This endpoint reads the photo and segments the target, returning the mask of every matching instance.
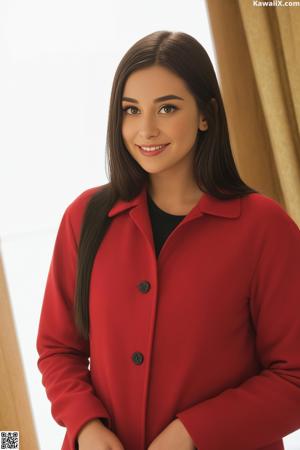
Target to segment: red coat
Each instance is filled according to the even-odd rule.
[[[114,218],[96,255],[90,286],[90,342],[89,347],[76,333],[72,317],[72,309],[76,264],[76,252],[83,212],[88,199],[99,187],[86,189],[66,208],[59,227],[46,286],[37,340],[38,364],[52,409],[54,419],[67,429],[62,450],[74,450],[76,436],[82,426],[92,418],[108,417],[110,429],[119,437],[126,450],[145,450],[158,434],[176,417],[181,420],[199,450],[283,450],[282,437],[300,428],[300,232],[297,225],[277,202],[261,194],[251,194],[241,199],[222,201],[204,193],[198,203],[168,237],[156,259],[147,205],[146,188],[131,202],[118,201],[108,214]],[[92,365],[88,371],[88,355]]]

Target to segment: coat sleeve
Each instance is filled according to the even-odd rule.
[[[56,238],[44,294],[40,318],[36,345],[39,356],[37,365],[42,375],[42,382],[46,390],[47,396],[51,403],[51,412],[53,417],[59,425],[66,427],[70,448],[77,448],[77,434],[85,423],[92,419],[101,418],[111,428],[111,420],[100,398],[96,396],[92,385],[89,368],[89,343],[80,337],[76,330],[73,318],[73,303],[77,258],[77,246],[71,222],[70,215],[71,203],[65,211],[61,220]]]
[[[300,230],[296,224],[278,203],[271,207],[266,221],[258,221],[257,232],[253,239],[261,239],[260,250],[254,272],[249,287],[249,300],[250,316],[255,329],[256,348],[262,369],[257,375],[250,377],[236,387],[227,389],[215,396],[177,413],[176,417],[180,419],[189,433],[197,448],[207,450],[249,450],[268,446],[300,428]]]

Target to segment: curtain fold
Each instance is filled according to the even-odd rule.
[[[287,212],[300,227],[300,138],[299,134],[300,114],[300,32],[300,7],[287,6],[283,7],[258,6],[261,2],[231,0],[224,2],[217,0],[206,0],[209,18],[213,36],[220,77],[220,83],[228,121],[231,142],[236,162],[243,179],[264,194],[269,196],[280,202]]]
[[[0,254],[0,381],[0,431],[19,431],[19,445],[21,449],[37,450],[38,446],[32,416],[31,410],[21,358],[14,324],[12,311],[10,306],[9,299],[1,253]]]

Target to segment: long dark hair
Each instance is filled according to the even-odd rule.
[[[244,196],[257,191],[248,186],[239,176],[232,154],[226,117],[223,102],[214,69],[207,52],[195,38],[183,32],[156,31],[137,41],[124,55],[117,68],[113,82],[111,94],[106,142],[106,154],[109,170],[108,178],[109,182],[98,189],[90,199],[87,205],[81,227],[81,233],[79,245],[74,307],[74,316],[77,329],[85,339],[89,339],[89,289],[91,273],[95,255],[112,219],[107,216],[108,211],[118,199],[129,201],[139,194],[149,174],[138,164],[125,147],[121,134],[122,114],[121,101],[125,83],[129,75],[137,70],[155,65],[162,66],[172,71],[184,80],[194,97],[200,110],[207,120],[208,128],[205,132],[199,130],[195,144],[196,149],[193,167],[195,179],[201,190],[223,200]]]

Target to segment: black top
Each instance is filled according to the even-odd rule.
[[[147,191],[147,197],[149,214],[152,225],[152,229],[154,242],[155,246],[156,256],[158,256],[160,250],[168,236],[172,231],[186,215],[174,215],[166,212],[161,209],[156,205]]]

